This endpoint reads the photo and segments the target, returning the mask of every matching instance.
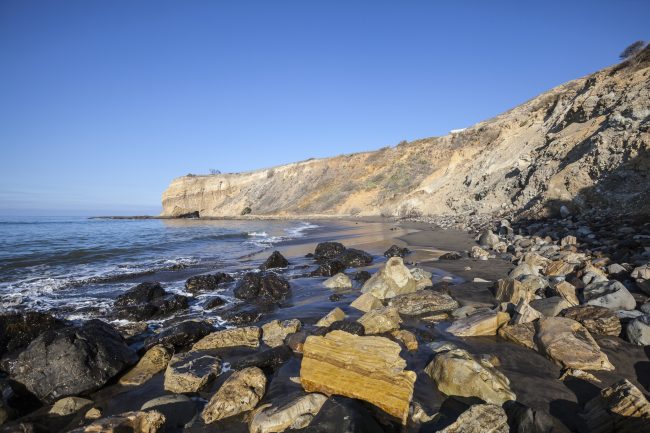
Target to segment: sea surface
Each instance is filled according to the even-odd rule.
[[[236,269],[241,260],[254,254],[317,233],[320,226],[312,222],[298,221],[258,221],[154,220],[91,219],[84,217],[0,217],[0,309],[53,311],[68,319],[79,319],[92,316],[99,311],[110,309],[112,299],[138,282],[148,280],[165,281],[165,290],[182,293],[184,282],[188,275],[214,270]]]

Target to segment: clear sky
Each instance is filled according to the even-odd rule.
[[[650,0],[578,1],[404,1],[302,0],[298,1],[134,0],[0,0],[0,214],[119,214],[156,213],[160,210],[160,195],[172,178],[189,173],[207,173],[211,167],[226,172],[244,171],[310,158],[374,149],[408,140],[437,135],[492,117],[556,85],[617,62],[618,54],[632,41],[650,38]]]

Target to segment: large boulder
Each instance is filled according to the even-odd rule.
[[[447,294],[440,292],[429,290],[422,290],[416,292],[399,295],[392,298],[388,301],[388,305],[395,307],[401,314],[414,316],[432,313],[450,312],[460,307],[457,301]]]
[[[567,308],[561,311],[559,315],[579,322],[592,334],[609,335],[616,336],[620,335],[622,328],[620,320],[616,314],[611,310],[607,308],[594,305],[584,305]]]
[[[406,371],[406,361],[399,356],[401,349],[399,344],[386,338],[373,336],[357,336],[341,331],[333,331],[322,337],[316,336],[309,336],[303,345],[303,355],[300,373],[300,380],[303,387],[307,392],[317,392],[329,395],[336,394],[367,401],[400,420],[405,425],[408,415],[416,374],[411,371]]]
[[[566,368],[584,370],[613,370],[614,366],[610,362],[607,357],[601,350],[586,328],[579,323],[571,319],[562,317],[549,317],[536,321],[536,333],[535,340],[541,353],[560,366]]]
[[[508,423],[508,418],[503,408],[498,405],[490,404],[477,404],[472,406],[460,415],[458,419],[453,423],[440,431],[440,433],[509,433],[510,429]]]
[[[609,387],[602,390],[599,395],[586,403],[582,417],[585,421],[588,433],[628,433],[647,432],[650,425],[650,403],[641,391],[625,378]]]
[[[288,281],[273,272],[249,272],[240,280],[234,290],[235,297],[243,300],[252,301],[263,304],[273,304],[284,300],[291,295],[290,286]]]
[[[219,286],[226,283],[233,282],[234,278],[228,274],[219,271],[218,273],[194,276],[186,280],[185,285],[185,290],[193,294],[213,291],[220,288]]]
[[[261,333],[261,329],[256,326],[248,326],[250,327],[234,328],[213,332],[207,335],[193,345],[192,350],[204,350],[217,349],[231,347],[248,347],[255,348],[259,347],[259,341]]]
[[[63,397],[87,394],[100,388],[126,368],[137,361],[137,355],[125,342],[119,333],[109,325],[99,320],[91,320],[78,327],[72,326],[46,331],[33,340],[25,350],[10,364],[10,375],[16,381],[22,384],[42,401],[49,403]]]
[[[196,320],[187,320],[165,328],[156,334],[147,338],[144,343],[145,348],[149,349],[157,345],[162,345],[179,349],[191,346],[194,343],[214,331],[213,325],[206,321]]]
[[[151,319],[165,317],[182,310],[188,309],[189,301],[186,296],[175,294],[168,294],[162,287],[160,283],[154,282],[143,282],[125,292],[117,297],[114,303],[116,317],[136,321],[149,320]]]
[[[587,285],[583,290],[583,295],[585,303],[604,307],[614,310],[633,310],[636,306],[636,301],[632,295],[623,284],[615,280],[609,281],[595,282]]]
[[[508,313],[487,309],[480,310],[472,314],[454,321],[447,329],[448,332],[456,336],[466,337],[471,336],[477,336],[496,335],[499,328],[510,320]]]
[[[38,312],[22,312],[18,313],[8,313],[0,315],[0,356],[7,352],[12,352],[20,350],[24,348],[39,335],[45,331],[58,329],[65,326],[65,322],[56,318],[50,314]]]
[[[377,272],[362,286],[362,293],[369,293],[379,299],[385,299],[394,297],[401,294],[410,293],[417,291],[418,283],[400,257],[391,257],[381,269]]]
[[[215,356],[210,355],[202,351],[192,351],[175,354],[170,360],[164,375],[164,390],[176,393],[192,393],[199,392],[221,372],[221,359]]]
[[[337,242],[325,242],[317,244],[314,255],[316,259],[332,259],[336,257],[345,251],[346,247],[342,244]]]
[[[133,368],[120,378],[119,383],[122,385],[141,385],[150,379],[156,374],[166,369],[172,357],[173,353],[166,347],[162,345],[156,345],[147,351],[144,355]]]
[[[256,367],[250,367],[233,373],[221,386],[211,398],[203,410],[201,417],[207,424],[254,409],[264,395],[267,381],[263,371]]]
[[[509,400],[516,400],[516,396],[510,388],[510,380],[493,366],[488,360],[474,357],[468,352],[462,349],[452,347],[447,350],[440,350],[424,370],[435,382],[440,391],[450,396],[477,397],[489,403],[500,405]]]
[[[260,267],[261,270],[264,270],[278,268],[286,268],[289,264],[288,260],[278,251],[274,251]]]
[[[303,395],[299,395],[280,405],[268,404],[262,405],[253,412],[249,426],[249,433],[275,433],[282,432],[288,429],[301,429],[308,426],[314,417],[320,410],[323,405],[327,400],[327,396],[316,393],[310,393]]]
[[[373,261],[372,256],[366,252],[356,249],[348,248],[335,258],[344,264],[349,267],[361,267],[370,265]]]

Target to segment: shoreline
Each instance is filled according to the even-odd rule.
[[[165,390],[172,374],[169,365],[152,373],[151,379],[137,386],[115,383],[130,368],[125,368],[99,390],[80,394],[92,405],[66,418],[66,427],[90,425],[94,421],[86,416],[87,409],[99,409],[102,419],[135,410],[159,398],[175,400],[173,409],[156,406],[167,416],[195,420],[192,428],[170,428],[166,431],[207,432],[215,431],[248,432],[250,418],[245,412],[210,424],[198,420],[206,402],[217,395],[225,380],[244,368],[259,368],[264,373],[267,389],[257,406],[290,407],[306,394],[301,385],[302,365],[311,355],[305,352],[306,339],[324,339],[333,332],[333,325],[317,326],[332,311],[339,309],[345,318],[338,333],[350,334],[363,322],[362,335],[373,335],[389,344],[397,344],[406,369],[417,374],[409,404],[411,408],[404,431],[415,432],[426,425],[432,432],[449,425],[473,404],[454,396],[453,383],[458,380],[471,382],[473,375],[446,382],[444,377],[431,377],[432,361],[450,355],[468,357],[465,362],[478,362],[495,381],[502,375],[507,378],[497,393],[511,392],[518,404],[560,433],[578,428],[584,420],[576,416],[588,401],[598,397],[598,390],[613,385],[623,377],[640,390],[650,390],[650,363],[643,347],[629,344],[624,330],[635,318],[624,315],[614,320],[623,324],[621,335],[601,335],[589,327],[593,339],[576,343],[591,344],[592,356],[608,357],[614,370],[595,371],[586,365],[584,375],[579,367],[565,368],[573,355],[568,352],[545,354],[541,346],[534,350],[527,346],[538,339],[530,335],[502,334],[503,329],[521,329],[534,334],[544,319],[554,323],[561,311],[547,317],[520,319],[524,313],[513,292],[497,292],[497,281],[524,271],[521,285],[543,280],[548,284],[542,290],[530,288],[537,296],[523,304],[546,301],[558,282],[567,280],[578,287],[579,277],[569,273],[559,280],[543,268],[534,275],[526,260],[554,260],[569,264],[576,270],[580,265],[565,262],[593,249],[588,233],[580,234],[565,221],[540,223],[528,227],[540,235],[516,235],[510,226],[500,226],[501,236],[484,231],[479,243],[468,230],[444,229],[429,223],[406,221],[366,221],[338,218],[342,225],[323,228],[314,235],[287,241],[237,260],[234,282],[225,284],[228,292],[276,250],[290,261],[290,267],[270,270],[288,281],[291,295],[274,305],[259,305],[252,299],[223,307],[225,322],[210,322],[209,317],[179,315],[146,331],[138,330],[127,340],[141,358],[152,350],[151,338],[173,345],[172,353],[193,355],[192,345],[207,335],[196,327],[205,321],[210,336],[228,329],[235,333],[257,328],[256,346],[248,347],[249,335],[232,347],[211,346],[201,354],[222,359],[227,367],[197,392],[171,393]],[[410,278],[431,278],[430,286],[397,296],[406,303],[393,305],[392,298],[380,299],[379,305],[362,312],[350,305],[360,296],[365,283],[354,280],[362,269],[376,275],[387,267],[383,253],[392,245],[412,251],[402,259]],[[320,263],[309,256],[320,242],[341,241],[356,260],[365,257],[354,249],[371,253],[374,263],[346,269],[352,287],[328,288],[323,284],[330,276],[309,275]],[[370,404],[368,413],[351,407],[353,400],[343,399],[347,416],[363,416],[366,422],[380,423],[385,432],[398,427],[400,422]],[[422,312],[424,295],[455,302],[456,307],[440,310],[440,304],[422,316],[403,313],[412,309]],[[52,422],[47,405],[20,420],[27,423]],[[350,382],[342,387],[355,387],[356,397],[372,403],[374,397],[363,392],[363,385]],[[580,240],[560,246],[560,236],[573,230]],[[266,338],[271,329],[284,335],[275,347]],[[599,258],[584,255],[583,266],[595,266]],[[640,306],[650,301],[634,290],[633,295]],[[289,332],[281,327],[298,321],[300,329]],[[387,389],[394,385],[392,375],[384,378]],[[510,417],[514,406],[503,403],[503,408]],[[333,416],[327,402],[320,411]],[[389,413],[405,415],[396,408],[388,407]],[[368,314],[381,318],[379,322],[369,321]],[[200,305],[212,298],[209,290]],[[181,327],[188,322],[194,323],[189,330]],[[397,317],[390,312],[400,304]],[[197,272],[182,273],[191,279]],[[182,339],[165,340],[168,334]],[[500,322],[502,315],[508,317],[508,323]],[[452,252],[453,259],[440,258]],[[381,357],[386,353],[380,352],[369,355]],[[128,326],[120,332],[133,332]],[[608,313],[608,321],[617,315]],[[544,239],[544,232],[554,235]],[[222,296],[221,288],[213,293]],[[343,389],[334,394],[350,392]]]

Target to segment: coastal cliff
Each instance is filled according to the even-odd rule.
[[[162,196],[163,216],[178,216],[197,212],[204,217],[234,217],[250,207],[250,215],[288,217],[361,215],[407,216],[484,214],[516,216],[545,216],[557,214],[562,205],[573,211],[589,211],[643,215],[650,214],[650,69],[650,48],[646,48],[632,59],[554,88],[507,112],[463,130],[452,131],[449,135],[418,140],[379,150],[306,161],[244,173],[209,175],[189,175],[174,179]]]

